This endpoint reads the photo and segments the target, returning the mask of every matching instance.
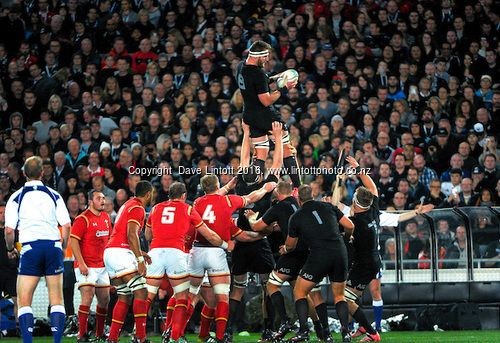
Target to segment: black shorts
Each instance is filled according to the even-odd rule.
[[[362,292],[363,292],[368,284],[374,279],[376,279],[378,274],[380,270],[380,266],[376,263],[368,261],[367,263],[354,263],[348,273],[347,286]]]
[[[266,238],[252,243],[242,243],[244,244],[237,243],[236,246],[231,255],[231,260],[232,264],[231,269],[231,274],[236,275],[242,275],[251,272],[261,274],[269,274],[274,269],[275,261],[269,243]]]
[[[342,282],[346,281],[348,268],[347,265],[348,261],[346,248],[343,242],[339,242],[333,249],[318,251],[311,251],[307,260],[300,272],[300,276],[305,279],[317,283],[321,282],[324,277],[328,276],[331,282]]]
[[[309,255],[309,251],[302,251],[298,252],[293,252],[280,256],[276,264],[275,271],[288,276],[292,278],[287,281],[295,280],[298,276],[302,268],[306,262]]]
[[[14,270],[2,270],[4,269],[0,270],[0,294],[3,293],[5,298],[18,296],[17,295],[16,289],[17,277],[17,272]]]
[[[246,114],[243,118],[244,122],[250,126],[250,137],[255,138],[267,135],[269,135],[272,130],[272,123],[275,121],[279,121],[284,125],[286,124],[282,120],[280,115],[277,112],[269,110],[269,111],[259,113],[251,114]],[[287,130],[286,125],[283,129]]]

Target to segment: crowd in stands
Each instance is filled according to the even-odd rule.
[[[212,167],[227,169],[221,180],[226,183],[239,165],[243,103],[234,74],[238,63],[245,60],[248,47],[258,39],[273,45],[272,59],[265,67],[270,76],[292,67],[300,73],[297,88],[284,92],[276,107],[289,128],[301,167],[334,167],[340,150],[359,159],[361,167],[369,168],[380,189],[382,209],[408,210],[423,202],[442,209],[458,206],[491,206],[500,204],[500,152],[498,145],[500,125],[499,52],[500,17],[498,3],[492,0],[437,0],[419,1],[397,0],[318,0],[314,1],[184,0],[13,0],[0,10],[0,201],[4,201],[25,182],[20,168],[26,158],[36,154],[44,158],[44,182],[64,195],[73,218],[86,207],[88,189],[102,190],[107,198],[107,212],[113,215],[132,194],[139,179],[150,179],[158,189],[158,201],[167,200],[169,184],[177,180],[187,183],[190,202],[200,195],[199,180]],[[304,182],[312,183],[317,200],[330,191],[335,175],[329,173],[303,175]],[[455,227],[443,246],[460,258],[462,229]],[[349,203],[358,181],[355,176],[347,178],[344,202]],[[130,171],[144,167],[168,172],[137,175]],[[405,231],[409,236],[418,235],[417,224],[408,223]],[[415,261],[425,253],[425,238],[420,249],[412,248]],[[392,260],[394,240],[385,241],[386,253]],[[488,251],[491,236],[481,251],[482,256]]]

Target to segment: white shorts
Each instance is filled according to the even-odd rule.
[[[111,247],[113,248],[106,248],[104,252],[103,258],[107,273],[111,279],[117,278],[137,271],[137,261],[135,256],[133,252],[129,249]]]
[[[147,278],[160,279],[166,274],[169,279],[181,279],[189,276],[188,269],[188,254],[176,248],[154,248],[148,252],[149,256],[151,257],[152,263],[147,266]]]
[[[205,271],[208,276],[219,276],[230,275],[230,271],[227,262],[226,253],[223,249],[214,247],[193,247],[190,252],[189,265],[189,272],[191,276],[201,278],[205,277]]]
[[[88,275],[86,276],[82,275],[79,268],[75,268],[75,272],[76,280],[78,288],[85,286],[91,286],[99,288],[102,287],[109,287],[110,281],[106,268],[102,267],[103,268],[88,268]]]

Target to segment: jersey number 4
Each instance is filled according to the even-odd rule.
[[[216,217],[211,205],[207,205],[202,217],[202,220],[207,222],[211,224],[215,223],[216,219]]]
[[[174,207],[165,207],[162,212],[161,221],[162,224],[173,224],[175,219],[175,212],[176,208]]]

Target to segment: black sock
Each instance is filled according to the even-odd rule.
[[[300,331],[301,332],[307,332],[308,330],[308,326],[307,322],[308,316],[308,303],[306,298],[302,298],[295,301],[295,305],[297,314],[299,319]]]
[[[323,339],[324,336],[323,329],[321,322],[318,319],[317,321],[313,321],[314,331],[315,329],[316,335],[319,339]]]
[[[267,316],[266,321],[267,319],[266,328],[267,329],[274,330],[274,329],[275,309],[272,302],[271,297],[265,294],[264,299],[264,305],[266,310]]]
[[[301,185],[300,176],[300,175],[297,162],[294,156],[291,156],[284,158],[283,161],[284,166],[288,171],[290,177],[292,181],[294,187],[298,187]]]
[[[328,314],[326,302],[316,306],[315,309],[322,326],[325,333],[326,333],[328,329],[329,332],[328,319]]]
[[[340,301],[335,304],[337,314],[341,323],[342,329],[341,327],[342,333],[343,335],[349,332],[348,325],[349,327],[349,313],[348,306],[346,301]]]
[[[285,322],[289,319],[286,312],[284,297],[280,291],[276,291],[278,292],[273,293],[270,297],[274,306],[280,317],[281,323]]]
[[[352,316],[359,324],[361,326],[369,333],[371,334],[375,334],[376,332],[373,328],[369,323],[364,313],[361,308],[362,307],[358,307],[358,309],[352,315]]]
[[[230,311],[229,312],[229,316],[228,320],[227,327],[226,331],[232,333],[233,329],[232,327],[233,325],[233,321],[236,316],[237,312],[241,302],[239,300],[231,299],[230,297],[229,302],[229,307]]]

